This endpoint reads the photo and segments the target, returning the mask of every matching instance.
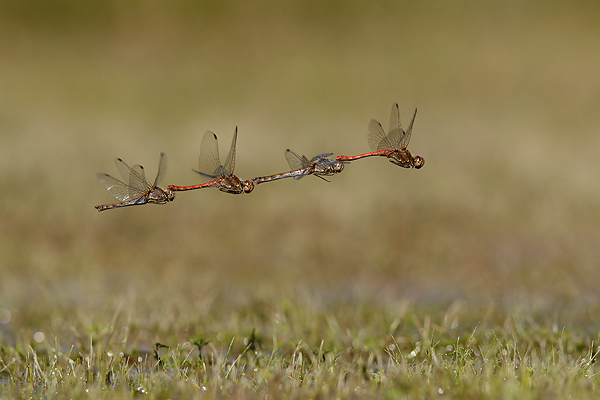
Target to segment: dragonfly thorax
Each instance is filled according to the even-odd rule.
[[[413,168],[420,169],[424,164],[424,159],[419,156],[413,157],[411,153],[406,149],[401,150],[392,152],[387,156],[390,162],[398,166],[405,168]]]
[[[313,164],[313,170],[308,172],[320,175],[330,175],[341,172],[344,167],[344,163],[337,161],[333,161],[327,158],[320,160],[320,162]]]
[[[254,187],[254,182],[246,180],[247,181],[241,181],[236,175],[230,175],[226,177],[221,179],[218,187],[220,191],[232,194],[249,193],[253,191]]]
[[[219,190],[227,193],[234,194],[239,194],[243,193],[243,189],[242,185],[238,182],[232,182],[228,180],[223,180],[218,187]]]
[[[168,189],[166,190],[157,187],[148,194],[148,202],[163,204],[168,202],[173,201],[174,197],[175,197],[174,192]]]

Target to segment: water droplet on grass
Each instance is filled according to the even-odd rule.
[[[42,332],[36,332],[34,335],[34,340],[38,343],[42,343],[40,342],[44,341],[45,336],[44,335]]]

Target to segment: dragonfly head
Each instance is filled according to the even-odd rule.
[[[166,201],[169,202],[174,200],[175,196],[175,192],[172,190],[168,188],[165,190],[164,191],[166,195]]]
[[[344,162],[338,161],[336,161],[332,163],[332,169],[334,173],[338,173],[343,171],[344,167]]]
[[[247,180],[242,182],[242,185],[244,193],[251,193],[253,190],[255,185],[253,181],[249,180]]]
[[[423,167],[425,162],[423,158],[419,156],[415,156],[413,161],[414,167],[415,169],[419,169]]]

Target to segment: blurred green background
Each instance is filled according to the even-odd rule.
[[[508,1],[474,2],[414,1],[255,1],[127,1],[84,2],[62,0],[53,2],[17,1],[0,3],[0,253],[0,308],[12,310],[13,322],[75,311],[93,317],[123,302],[147,310],[174,299],[175,304],[196,304],[217,299],[234,302],[314,297],[329,301],[394,301],[402,299],[436,305],[460,299],[501,304],[578,305],[596,302],[600,277],[600,188],[598,184],[600,137],[600,5],[593,1]],[[236,174],[244,179],[287,170],[283,153],[287,147],[311,157],[322,152],[351,155],[369,151],[366,139],[368,121],[375,117],[387,128],[391,106],[398,101],[405,127],[417,106],[419,110],[409,149],[427,160],[423,170],[401,170],[381,157],[356,161],[328,183],[313,177],[259,185],[251,195],[232,196],[212,189],[178,194],[174,203],[96,212],[92,206],[115,201],[94,177],[98,171],[117,176],[114,157],[145,166],[148,175],[154,177],[161,150],[169,156],[164,186],[200,183],[195,173],[201,139],[206,129],[218,133],[224,158],[236,125],[239,129]]]

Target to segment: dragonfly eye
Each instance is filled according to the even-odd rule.
[[[415,156],[414,159],[414,167],[415,169],[419,169],[423,167],[424,165],[424,160],[423,158],[419,156]]]

